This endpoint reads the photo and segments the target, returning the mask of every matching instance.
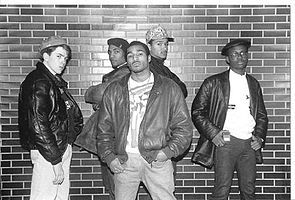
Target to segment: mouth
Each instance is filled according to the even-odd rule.
[[[136,66],[135,67],[140,65],[140,62],[136,61],[137,62],[133,62],[132,65],[132,66]]]

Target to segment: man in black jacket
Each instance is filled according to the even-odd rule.
[[[200,135],[199,141],[192,158],[193,162],[200,164],[206,167],[211,168],[214,164],[215,178],[215,183],[212,198],[214,200],[227,200],[229,195],[234,171],[236,170],[238,175],[240,192],[241,199],[248,200],[255,200],[256,163],[262,163],[261,148],[264,146],[266,138],[268,121],[261,88],[258,81],[253,77],[246,73],[246,69],[248,61],[248,49],[251,45],[249,41],[241,39],[237,39],[232,41],[223,47],[221,54],[225,56],[226,61],[230,68],[230,70],[211,76],[204,81],[199,90],[193,102],[191,112],[193,122]]]
[[[185,83],[180,80],[177,76],[177,75],[170,71],[170,69],[164,65],[164,61],[166,60],[168,52],[168,48],[169,42],[174,42],[174,38],[169,37],[166,30],[161,26],[157,25],[152,27],[147,31],[146,36],[146,42],[150,50],[151,57],[150,66],[150,70],[153,72],[169,78],[176,82],[180,88],[184,96],[184,98],[186,98],[188,94],[187,89]],[[177,163],[177,161],[182,158],[172,158],[172,160],[174,171],[173,170],[174,177],[174,181],[176,181]]]
[[[75,144],[92,153],[97,155],[96,140],[94,136],[96,133],[95,125],[98,120],[99,108],[104,92],[108,85],[117,80],[130,73],[126,60],[126,51],[129,44],[125,39],[121,38],[111,38],[107,41],[108,47],[108,51],[109,59],[111,63],[113,70],[103,76],[102,83],[97,85],[91,86],[88,88],[85,94],[85,102],[92,104],[93,108],[96,112],[92,114],[86,123],[81,133],[76,140]],[[101,170],[103,182],[107,192],[109,193],[109,200],[115,200],[115,187],[113,178],[113,174],[108,167],[106,163],[100,161],[101,165]]]
[[[166,30],[162,27],[159,25],[157,25],[152,27],[147,31],[146,36],[146,42],[150,50],[151,57],[150,66],[151,71],[169,78],[171,79],[178,84],[185,98],[186,98],[188,94],[186,86],[177,76],[177,75],[170,71],[170,69],[164,65],[164,61],[166,60],[168,52],[168,48],[169,42],[174,42],[174,38],[169,37]]]
[[[31,160],[34,166],[32,179],[30,200],[36,200],[45,199],[49,200],[60,199],[68,199],[69,193],[69,176],[70,164],[72,153],[72,144],[82,129],[83,123],[83,116],[76,102],[67,89],[67,83],[60,77],[71,57],[71,50],[64,39],[58,36],[52,36],[43,41],[40,46],[41,62],[37,62],[37,68],[27,75],[20,88],[19,99],[19,127],[21,143],[25,149],[30,150]]]

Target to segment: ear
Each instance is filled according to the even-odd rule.
[[[150,63],[151,59],[151,55],[149,55],[148,58],[148,63]]]
[[[42,55],[44,60],[47,61],[48,61],[49,57],[49,54],[45,52],[44,51],[43,55]]]
[[[229,61],[229,57],[227,55],[225,58],[227,64],[231,63]]]
[[[149,43],[147,43],[147,45],[150,51],[151,51],[151,44]]]

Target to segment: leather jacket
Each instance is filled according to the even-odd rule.
[[[212,140],[223,128],[225,122],[229,99],[230,92],[229,75],[229,70],[218,74],[214,75],[205,79],[193,101],[191,110],[192,120],[200,135],[195,151],[192,157],[192,161],[211,169],[214,164],[213,157],[215,149],[215,145],[213,144]],[[266,138],[268,122],[267,114],[264,103],[261,88],[259,83],[255,78],[248,74],[246,74],[250,95],[250,112],[253,116],[256,122],[256,125],[252,134],[263,139],[262,147],[264,146]],[[257,163],[262,163],[262,159],[261,148],[256,153],[256,157]]]
[[[170,79],[154,73],[154,83],[148,99],[144,116],[140,126],[138,138],[138,147],[141,155],[149,164],[156,160],[157,153],[161,150],[170,158],[183,154],[185,150],[189,147],[192,137],[192,123],[189,115],[187,106],[180,89],[176,83]],[[108,86],[104,94],[99,114],[99,120],[97,124],[97,143],[98,153],[101,159],[109,165],[111,161],[118,158],[122,164],[127,161],[128,157],[126,151],[127,138],[130,120],[129,94],[128,89],[128,82],[130,74]]]
[[[103,94],[108,85],[114,81],[118,80],[127,74],[131,72],[130,71],[127,65],[127,64],[115,69],[107,74],[104,75],[101,84],[90,86],[87,90],[84,96],[85,98],[85,102],[87,103],[96,104],[100,104],[102,99]]]
[[[37,149],[47,161],[54,165],[62,161],[62,156],[66,149],[68,144],[72,144],[82,129],[83,123],[83,116],[77,104],[66,88],[66,83],[63,79],[59,80],[49,71],[43,63],[38,62],[35,70],[31,72],[21,84],[19,96],[19,128],[22,147],[28,150]],[[62,89],[69,100],[70,99],[73,103],[71,110],[70,108],[71,113],[67,114],[67,106],[62,98],[60,89]]]
[[[182,92],[184,96],[184,98],[186,98],[188,94],[186,86],[173,72],[171,72],[169,68],[164,65],[164,61],[163,59],[159,59],[152,56],[151,55],[150,68],[152,72],[153,72],[169,78],[171,79],[178,84],[181,89]]]
[[[85,96],[85,101],[86,103],[90,103],[98,105],[101,103],[103,94],[108,85],[115,81],[119,80],[120,79],[124,76],[130,73],[130,71],[127,65],[127,64],[115,69],[109,73],[104,75],[103,78],[102,83],[97,85],[91,86],[88,88],[84,96]],[[95,125],[98,120],[99,109],[92,114],[86,122],[81,133],[82,134],[79,134],[74,144],[94,154],[97,154],[96,140],[95,135],[96,137],[96,127]]]

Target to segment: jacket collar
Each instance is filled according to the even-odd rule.
[[[151,71],[152,74],[153,72],[154,78],[154,84],[152,90],[152,91],[154,90],[158,91],[158,89],[162,83],[162,79],[160,75]],[[127,88],[128,84],[128,81],[131,75],[131,73],[129,73],[120,80],[120,84],[126,86]]]
[[[49,70],[42,62],[39,62],[35,65],[37,66],[37,70],[39,70],[46,74],[59,88],[67,88],[67,82],[60,76],[62,75],[53,75]]]
[[[156,58],[152,56],[151,57],[151,63],[153,63],[157,66],[158,65],[164,65],[164,61],[166,60],[162,59]]]
[[[222,73],[221,74],[220,80],[221,84],[222,91],[223,95],[223,98],[226,104],[227,105],[228,105],[230,92],[229,76],[229,70],[226,71]]]
[[[230,95],[230,91],[229,74],[229,70],[226,71],[220,74],[220,79],[222,90],[224,102],[228,105]],[[256,88],[255,82],[252,80],[251,76],[247,73],[246,72],[246,77],[248,85],[250,97],[250,107],[252,114],[253,112],[255,103],[257,99]]]
[[[257,92],[257,88],[258,90],[256,83],[251,76],[247,74],[246,76],[249,89],[250,99],[250,111],[253,116],[255,116],[254,113],[255,109],[256,110],[255,106],[257,106],[257,103],[256,103],[258,99]]]

